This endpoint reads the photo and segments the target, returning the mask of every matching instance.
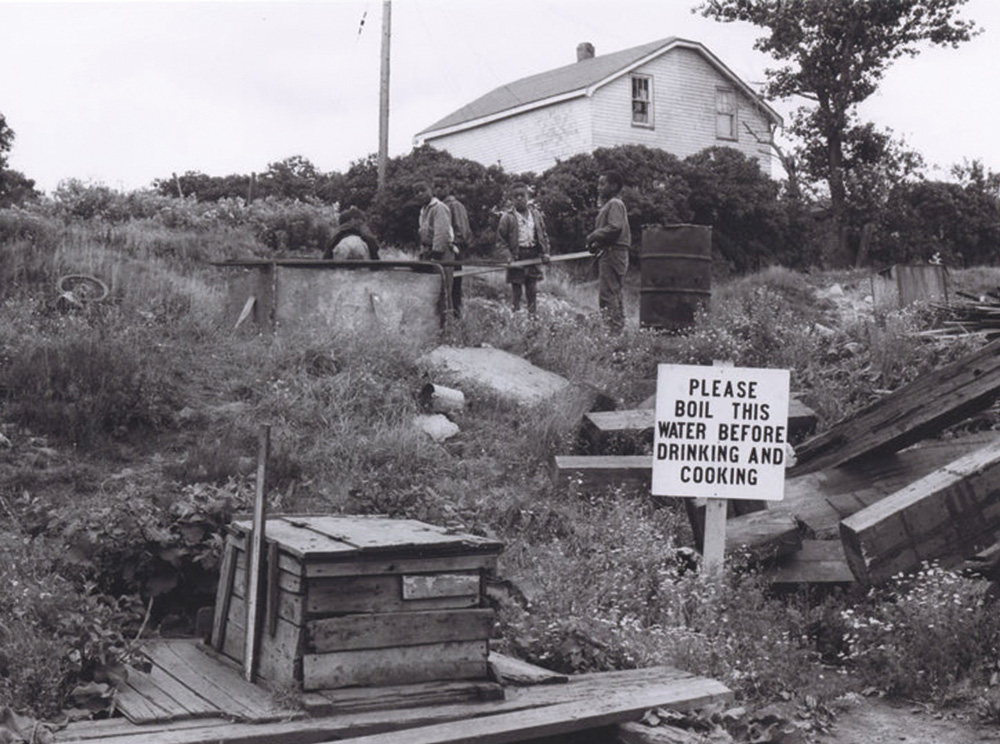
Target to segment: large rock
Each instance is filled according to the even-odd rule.
[[[492,347],[460,348],[440,345],[422,359],[427,365],[448,374],[458,382],[468,382],[489,388],[502,397],[526,405],[537,404],[567,389],[570,383],[566,378],[538,367],[520,357]]]

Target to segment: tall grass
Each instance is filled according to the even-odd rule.
[[[241,228],[224,220],[218,231],[193,222],[168,228],[161,218],[107,224],[0,211],[0,276],[10,278],[2,299],[7,321],[0,329],[0,384],[3,417],[24,429],[76,447],[76,456],[97,458],[107,444],[124,441],[156,450],[157,458],[144,464],[167,494],[178,480],[189,488],[243,482],[252,473],[257,428],[263,422],[272,424],[271,497],[285,511],[365,512],[420,519],[503,539],[502,575],[520,586],[530,605],[502,605],[503,645],[534,660],[573,671],[668,663],[722,678],[750,700],[807,690],[816,656],[816,622],[847,632],[836,611],[770,596],[754,576],[735,566],[722,584],[706,583],[693,568],[690,530],[682,508],[654,503],[641,491],[621,488],[589,492],[552,481],[552,456],[573,452],[582,416],[599,393],[632,407],[649,395],[658,362],[707,364],[725,358],[739,365],[789,368],[795,386],[828,424],[906,379],[963,351],[963,344],[931,346],[911,333],[932,320],[923,312],[862,315],[842,325],[831,302],[816,298],[814,279],[776,268],[721,285],[689,334],[671,336],[633,327],[614,337],[565,279],[545,283],[537,318],[511,312],[503,284],[469,292],[462,320],[444,340],[459,345],[488,344],[520,355],[571,381],[564,395],[534,406],[519,405],[484,387],[466,386],[467,410],[454,416],[461,433],[444,443],[434,442],[413,426],[420,390],[432,374],[422,360],[428,348],[412,338],[348,330],[268,336],[221,327],[222,277],[204,262],[240,250]],[[111,286],[111,302],[64,314],[54,303],[53,282],[64,273],[93,274]],[[11,688],[21,684],[1,663],[18,649],[0,627],[0,701],[23,700]],[[850,638],[854,649],[876,648],[881,638],[873,631],[863,639]],[[91,601],[83,587],[71,587],[66,603]],[[150,499],[156,485],[128,491],[128,498]],[[47,706],[66,692],[59,686],[44,693]],[[15,541],[31,545],[32,535],[14,527]],[[843,661],[863,672],[864,653]],[[913,617],[918,623],[932,603],[920,601]],[[956,632],[964,632],[956,617],[941,617]],[[897,653],[930,660],[910,647]],[[80,500],[98,498],[83,487]],[[26,555],[44,577],[47,568]],[[108,609],[107,622],[124,623]]]

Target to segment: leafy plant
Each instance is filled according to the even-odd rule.
[[[872,591],[860,607],[843,609],[843,620],[846,626],[844,661],[868,684],[895,696],[929,699],[941,696],[960,683],[968,682],[980,687],[985,686],[996,671],[995,660],[1000,649],[1000,622],[993,606],[984,597],[986,586],[981,580],[971,579],[928,563],[914,576],[899,576],[886,586]]]

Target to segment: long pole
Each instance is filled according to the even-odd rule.
[[[382,17],[382,30],[380,92],[379,145],[377,164],[377,187],[381,191],[385,184],[387,154],[388,148],[389,112],[390,51],[391,23],[391,0],[383,0]]]

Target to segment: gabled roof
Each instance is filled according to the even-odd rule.
[[[781,117],[701,43],[673,37],[660,40],[612,53],[578,61],[556,69],[526,77],[495,89],[457,110],[418,133],[417,138],[442,135],[469,128],[508,116],[573,98],[593,94],[597,89],[674,48],[683,47],[697,51],[724,76],[728,78],[759,104],[764,112],[776,122],[781,122]]]

